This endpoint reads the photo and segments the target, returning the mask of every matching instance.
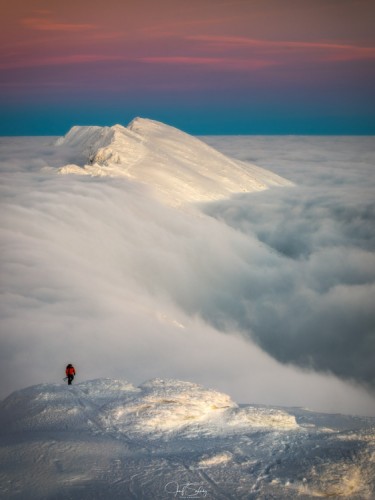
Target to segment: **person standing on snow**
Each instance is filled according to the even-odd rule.
[[[76,373],[74,368],[72,364],[68,364],[66,368],[66,376],[68,380],[68,385],[71,385],[72,382]]]

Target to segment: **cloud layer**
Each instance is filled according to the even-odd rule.
[[[198,211],[180,211],[159,205],[143,187],[125,180],[57,176],[50,170],[64,163],[45,138],[3,140],[1,164],[2,318],[1,350],[2,396],[19,387],[62,378],[64,364],[71,361],[78,366],[81,379],[105,376],[129,378],[134,384],[155,376],[171,376],[203,383],[229,393],[236,401],[299,405],[364,413],[375,412],[374,400],[362,390],[339,381],[332,373],[373,389],[374,270],[373,191],[371,140],[353,138],[352,143],[306,139],[210,139],[216,146],[270,168],[300,184],[296,187],[237,197],[229,201],[203,207],[206,215]],[[300,366],[304,371],[293,369],[290,363]],[[270,354],[262,352],[252,339]],[[278,364],[269,354],[283,362]]]
[[[255,266],[236,280],[242,307],[233,314],[242,329],[247,332],[268,352],[281,361],[332,373],[345,378],[355,380],[375,390],[375,371],[373,360],[375,349],[375,206],[373,195],[375,184],[373,169],[372,138],[353,139],[296,139],[287,142],[293,153],[282,150],[278,173],[288,175],[299,184],[299,188],[267,192],[250,197],[244,196],[207,207],[206,212],[252,238],[254,234],[266,250],[266,269],[249,255]],[[281,145],[281,139],[271,140],[265,146],[272,150],[275,144]],[[263,162],[260,155],[255,158],[252,150],[252,160]]]

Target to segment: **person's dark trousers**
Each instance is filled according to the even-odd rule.
[[[68,375],[68,385],[72,385],[71,384],[74,378],[74,375]]]

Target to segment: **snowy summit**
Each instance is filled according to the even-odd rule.
[[[110,499],[199,498],[224,499],[341,497],[370,498],[374,491],[374,458],[373,419],[358,418],[317,414],[299,409],[285,409],[245,405],[239,406],[226,395],[189,382],[155,379],[136,387],[124,380],[99,379],[70,386],[59,384],[42,384],[13,393],[0,404],[1,467],[1,498]]]
[[[126,127],[119,125],[109,127],[89,126],[85,127],[75,126],[63,137],[57,140],[56,147],[68,149],[72,162],[60,168],[59,172],[63,174],[77,174],[97,176],[122,176],[147,185],[165,203],[176,206],[188,202],[202,202],[226,198],[235,193],[259,191],[275,186],[286,186],[292,183],[271,172],[252,164],[229,158],[200,140],[173,127],[148,119],[136,118]]]

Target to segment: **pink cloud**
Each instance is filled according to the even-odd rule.
[[[0,64],[0,69],[7,69],[32,67],[53,66],[112,61],[130,62],[163,65],[203,66],[225,70],[254,70],[276,64],[277,62],[269,60],[238,58],[186,56],[160,56],[138,57],[128,57],[123,55],[105,54],[84,54],[34,56],[28,57],[23,56],[18,59],[14,57],[3,60]]]
[[[128,60],[121,56],[112,55],[90,54],[72,54],[74,55],[53,56],[29,57],[26,59],[7,61],[0,63],[0,69],[6,69],[28,67],[46,66],[53,65],[67,65],[74,64],[91,63],[107,61],[123,61]]]
[[[208,47],[214,47],[222,50],[234,48],[240,48],[244,49],[248,48],[257,49],[266,54],[273,53],[282,53],[289,54],[291,50],[295,53],[300,52],[306,53],[306,51],[319,55],[321,59],[342,61],[346,60],[367,59],[371,59],[375,58],[375,47],[366,47],[349,44],[322,42],[286,41],[278,41],[254,39],[243,37],[227,36],[205,35],[195,35],[187,37],[190,40],[205,42]]]
[[[66,31],[70,32],[86,30],[90,30],[95,28],[95,26],[90,24],[64,23],[53,21],[49,19],[42,17],[31,17],[29,18],[25,18],[21,20],[21,23],[31,29],[41,31]]]
[[[204,65],[209,64],[209,65],[221,63],[221,58],[200,57],[190,56],[155,56],[153,57],[144,57],[140,58],[140,61],[143,62],[157,64],[181,64],[200,65]]]
[[[189,65],[201,65],[221,68],[222,69],[257,69],[275,64],[277,63],[275,62],[257,59],[230,58],[189,56],[164,56],[160,57],[157,56],[153,57],[143,57],[138,60],[142,62],[154,64],[166,64]]]

